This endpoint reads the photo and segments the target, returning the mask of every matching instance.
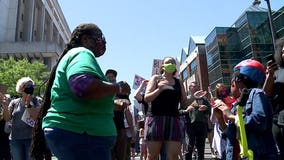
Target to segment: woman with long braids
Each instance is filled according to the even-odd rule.
[[[97,61],[96,58],[103,55],[106,49],[106,42],[102,32],[98,26],[94,24],[81,24],[75,28],[71,36],[71,39],[52,71],[45,92],[43,105],[34,131],[32,148],[31,152],[34,159],[43,159],[44,150],[46,144],[53,154],[60,160],[75,160],[79,159],[90,160],[111,160],[111,149],[115,142],[116,136],[116,131],[113,119],[114,95],[118,93],[123,94],[130,92],[130,86],[125,82],[112,83],[108,82]]]

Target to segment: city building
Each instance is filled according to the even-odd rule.
[[[272,18],[273,16],[273,21],[274,29],[276,37],[276,48],[277,52],[280,52],[282,49],[281,45],[282,47],[284,44],[284,6],[277,11],[273,13]]]
[[[259,7],[259,3],[256,3],[245,10],[231,27],[216,27],[206,36],[204,45],[198,45],[196,50],[190,41],[188,52],[183,49],[181,55],[181,62],[180,73],[186,87],[189,82],[196,81],[198,82],[203,90],[207,90],[206,86],[210,86],[214,89],[217,83],[223,83],[227,85],[230,85],[233,69],[235,65],[244,59],[252,58],[266,64],[266,56],[270,54],[274,54],[274,47],[267,9]],[[276,37],[276,42],[275,47],[277,51],[280,51],[281,47],[284,43],[284,7],[275,12],[272,12],[273,24]],[[197,58],[197,55],[202,55],[202,58]],[[202,47],[204,47],[204,51],[202,51]],[[204,74],[208,71],[208,75]],[[203,58],[204,54],[205,61]]]
[[[232,75],[233,67],[242,60],[250,58],[256,59],[264,64],[266,63],[265,57],[269,54],[274,54],[274,48],[271,33],[269,22],[267,9],[259,7],[258,5],[253,5],[246,9],[231,27],[216,27],[206,38],[205,43],[207,55],[208,68],[209,74],[210,79],[209,80],[211,86],[216,86],[217,83],[223,83],[230,86],[230,82]]]
[[[208,81],[208,74],[206,56],[205,47],[205,43],[204,41],[205,37],[201,36],[191,36],[189,40],[189,47],[187,48],[183,48],[181,54],[179,71],[180,75],[180,78],[183,80],[184,84],[187,94],[189,94],[188,86],[190,82],[195,81],[199,84],[201,89],[206,90],[207,90],[209,82]]]
[[[58,57],[62,52],[66,43],[67,43],[70,37],[71,32],[60,7],[57,0],[1,0],[0,3],[0,57],[3,58],[13,57],[16,59],[20,59],[27,58],[31,63],[34,59],[43,61],[50,69],[53,65],[54,66]]]
[[[230,84],[232,68],[236,64],[242,59],[240,40],[237,31],[237,29],[232,27],[215,27],[213,31],[206,37],[205,42],[206,53],[208,69],[209,80],[210,84],[209,85],[214,89],[217,83],[219,83]]]

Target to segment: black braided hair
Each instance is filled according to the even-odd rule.
[[[83,35],[89,35],[97,37],[101,37],[102,33],[100,29],[97,25],[90,23],[86,23],[88,24],[82,24],[76,27],[72,33],[71,38],[69,42],[66,46],[58,60],[57,64],[54,66],[50,74],[47,84],[43,99],[43,102],[36,121],[35,127],[33,128],[31,150],[31,158],[37,160],[42,160],[47,158],[44,156],[51,156],[51,154],[45,142],[44,135],[44,133],[42,129],[42,121],[43,117],[47,114],[47,112],[51,105],[51,90],[55,77],[56,70],[59,63],[63,57],[70,49],[78,47],[83,46],[81,39]]]

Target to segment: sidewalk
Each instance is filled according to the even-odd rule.
[[[205,155],[205,160],[210,160],[211,158],[211,153],[208,140],[206,138],[205,150],[205,154],[204,157]],[[140,160],[140,154],[138,154],[135,158],[134,160]],[[56,157],[52,157],[52,160],[57,160],[57,158]]]

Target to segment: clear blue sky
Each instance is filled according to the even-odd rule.
[[[231,26],[244,11],[252,4],[253,0],[84,0],[80,1],[58,0],[71,31],[80,23],[87,23],[91,22],[96,24],[102,29],[107,41],[107,49],[104,55],[97,59],[103,71],[112,68],[118,70],[118,80],[126,80],[132,87],[134,75],[137,74],[145,78],[150,78],[152,70],[153,59],[162,59],[167,56],[180,57],[182,48],[187,47],[190,36],[206,36],[217,26]],[[270,0],[272,10],[277,10],[284,5],[284,0]],[[267,9],[266,1],[262,0],[260,6]]]

